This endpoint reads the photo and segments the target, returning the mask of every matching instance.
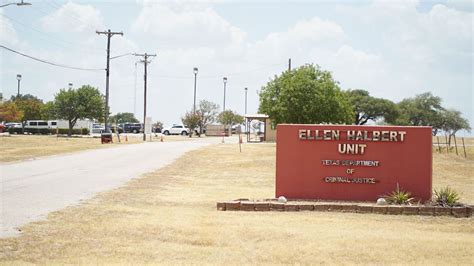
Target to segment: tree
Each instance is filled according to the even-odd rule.
[[[54,112],[57,118],[68,120],[69,126],[68,136],[71,136],[73,127],[79,119],[99,119],[103,114],[105,109],[104,105],[103,97],[97,89],[88,85],[85,85],[77,89],[61,89],[59,93],[55,95],[54,106]]]
[[[23,113],[22,121],[33,120],[40,120],[43,118],[42,113],[43,106],[44,104],[42,100],[30,94],[25,94],[27,95],[12,96],[10,100],[11,101],[15,102],[15,103],[20,111],[21,110]]]
[[[13,122],[21,121],[23,118],[23,112],[19,109],[15,103],[16,102],[6,101],[8,102],[0,103],[0,121]]]
[[[41,119],[43,120],[47,120],[56,119],[54,111],[54,101],[49,101],[42,105],[41,110]]]
[[[398,116],[398,109],[395,103],[385,99],[377,98],[370,96],[368,91],[362,90],[347,90],[346,93],[352,105],[353,110],[355,115],[354,120],[354,124],[358,125],[362,125],[366,124],[370,120],[375,121],[380,118],[383,118],[385,122],[389,123],[396,120]]]
[[[42,101],[42,100],[35,96],[30,94],[21,94],[19,95],[12,95],[10,99],[10,101],[25,100],[35,100],[43,102]]]
[[[199,116],[200,117],[198,126],[199,128],[199,135],[202,134],[202,130],[209,124],[214,122],[215,121],[218,114],[219,105],[216,104],[212,102],[205,100],[201,100],[199,103],[198,109],[196,112]]]
[[[442,112],[444,109],[441,105],[441,98],[433,95],[429,92],[421,94],[417,95],[413,98],[408,98],[401,101],[398,105],[400,112],[400,116],[396,119],[395,123],[401,125],[424,126],[432,126],[433,130],[433,135],[436,135],[441,128],[443,123]]]
[[[226,125],[231,125],[240,124],[244,122],[244,117],[230,110],[226,110],[226,111],[220,113],[218,117],[218,120],[221,124]]]
[[[153,125],[153,128],[157,128],[162,129],[164,124],[162,124],[164,123],[160,121],[156,121]]]
[[[443,110],[441,114],[442,118],[442,124],[441,128],[449,138],[448,142],[450,146],[451,142],[451,138],[456,135],[456,133],[460,130],[464,129],[470,132],[471,129],[468,120],[464,118],[461,116],[461,112],[453,109],[449,109],[447,110]]]
[[[135,117],[133,113],[123,112],[125,113],[118,113],[115,115],[110,117],[110,121],[117,124],[125,123],[129,122],[130,123],[139,123],[139,120]]]
[[[184,116],[181,119],[184,126],[189,129],[189,137],[192,137],[192,135],[196,127],[197,128],[198,127],[200,119],[200,115],[191,111],[187,112],[186,112]]]
[[[259,112],[269,115],[276,124],[281,123],[298,123],[302,124],[321,123],[337,123],[341,124],[353,122],[353,112],[347,96],[340,91],[336,81],[334,81],[330,72],[321,70],[319,66],[310,65],[306,65],[290,71],[286,71],[269,82],[262,89],[259,95],[260,101]]]

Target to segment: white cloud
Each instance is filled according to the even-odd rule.
[[[246,35],[242,30],[232,25],[215,12],[213,8],[204,6],[199,4],[190,5],[186,2],[177,1],[165,4],[159,3],[145,3],[137,19],[132,25],[132,31],[138,33],[150,34],[156,40],[167,45],[178,45],[182,47],[205,46],[217,46],[238,45],[244,42]]]
[[[307,55],[313,49],[327,50],[336,49],[342,45],[347,38],[341,26],[334,22],[315,17],[311,19],[298,21],[294,26],[290,27],[287,31],[270,33],[262,40],[249,44],[247,58],[248,60],[256,58],[262,61],[272,61],[285,59],[291,57],[305,57],[309,59]]]
[[[99,29],[103,29],[104,27],[103,19],[101,15],[99,10],[90,5],[85,5],[77,4],[72,2],[68,2],[62,6],[54,12],[47,16],[42,19],[42,26],[44,30],[53,32],[64,31],[89,32]]]
[[[458,10],[469,12],[473,12],[474,8],[474,2],[471,0],[447,0],[447,6],[455,8]]]
[[[4,13],[2,9],[0,9],[0,42],[6,45],[14,45],[18,43],[19,41],[18,36],[12,24],[9,19],[2,15],[4,14]]]

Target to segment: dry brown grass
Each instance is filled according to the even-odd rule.
[[[474,147],[470,147],[467,160],[462,156],[458,156],[454,153],[444,154],[434,153],[433,156],[433,189],[449,186],[455,189],[456,191],[461,193],[461,201],[474,204]]]
[[[38,222],[25,226],[21,238],[0,239],[0,259],[3,264],[31,263],[46,264],[63,264],[67,263],[94,264],[128,263],[137,264],[149,263],[176,264],[317,264],[321,263],[334,264],[471,264],[474,253],[474,220],[470,218],[368,215],[364,214],[305,212],[293,213],[220,212],[215,209],[216,201],[245,197],[258,199],[272,197],[274,192],[275,146],[271,144],[243,145],[243,153],[238,153],[238,145],[218,145],[188,153],[174,163],[118,189],[104,193],[79,206],[52,213],[46,221]],[[466,162],[459,159],[456,165],[446,164],[435,168],[435,184],[448,182],[458,190],[469,183],[472,189],[472,163],[460,170],[459,166]],[[456,175],[446,175],[442,181],[439,167],[445,168],[446,172],[456,172]],[[443,156],[435,155],[435,164],[441,164],[444,160]],[[472,194],[468,200],[473,203]]]
[[[68,153],[91,149],[112,147],[117,145],[132,144],[143,142],[141,134],[127,136],[129,141],[125,141],[125,137],[122,135],[120,144],[116,135],[113,135],[114,144],[101,144],[100,138],[85,137],[83,138],[73,138],[59,137],[48,135],[12,135],[8,137],[0,137],[0,141],[3,152],[0,157],[0,162],[9,162],[34,158],[45,156]],[[163,141],[188,141],[190,138],[183,136],[165,136]],[[160,137],[152,135],[152,141],[160,141]]]
[[[450,144],[449,149],[446,144],[448,142],[445,138],[445,136],[437,136],[439,137],[433,136],[433,150],[439,152],[441,149],[441,153],[451,153],[456,154],[456,145],[457,149],[458,155],[464,157],[464,148],[466,153],[466,157],[471,160],[474,160],[474,137],[456,137],[456,143],[453,137]],[[463,146],[462,139],[464,139],[464,147]],[[439,139],[439,144],[438,142]]]

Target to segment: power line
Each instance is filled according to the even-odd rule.
[[[95,28],[95,26],[91,25],[87,25],[87,23],[81,20],[77,19],[73,14],[70,14],[66,17],[68,18],[72,18],[79,22],[80,24],[84,24],[86,29],[88,29],[92,32]],[[38,13],[41,13],[47,16],[51,16],[51,13],[49,13],[39,8],[37,7],[39,6],[34,6],[36,7],[32,7],[32,10]],[[72,26],[77,26],[77,23],[73,23],[71,20],[67,19],[68,24]],[[98,49],[101,50],[103,49]]]
[[[277,63],[279,64],[275,64],[269,65],[254,69],[240,72],[236,72],[225,75],[228,77],[231,77],[245,74],[249,73],[266,69],[272,68],[276,66],[280,66],[284,65],[281,63]],[[154,75],[152,76],[161,78],[170,79],[189,79],[193,77],[183,76],[179,76],[159,75]],[[199,78],[201,79],[207,79],[220,78],[223,76],[221,75],[216,75],[212,76],[203,76]]]
[[[3,45],[0,45],[0,47],[11,52],[28,58],[36,61],[51,65],[59,67],[77,70],[88,71],[98,71],[104,70],[106,69],[101,69],[95,68],[97,69],[89,68],[83,68],[65,65],[47,61],[43,59],[41,59],[22,53],[7,47]]]
[[[50,42],[55,45],[59,47],[67,48],[68,49],[81,47],[74,43],[57,38],[56,38],[49,34],[39,30],[26,24],[12,18],[6,15],[2,14],[0,14],[0,16],[4,17],[4,18],[17,24],[20,25],[26,29],[42,34],[49,37],[38,36],[40,37],[40,38]],[[92,48],[94,49],[86,49],[90,51],[91,52],[96,53],[98,52],[94,50],[99,50],[103,51],[102,49],[98,49]],[[83,51],[78,51],[81,53],[86,53]]]
[[[54,8],[52,9],[58,10],[63,8],[63,5],[59,4],[54,1],[44,1],[50,6]],[[68,12],[69,14],[68,18],[72,18],[77,21],[83,24],[87,24],[86,22],[81,19],[81,18],[70,12]]]

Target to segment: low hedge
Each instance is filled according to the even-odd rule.
[[[9,132],[11,134],[22,134],[22,128],[9,128],[5,130],[7,131],[5,132]]]
[[[90,133],[89,129],[85,128],[80,128],[82,129],[73,129],[72,132],[73,135],[88,135]],[[58,129],[58,134],[63,135],[69,134],[68,133],[69,129],[60,128],[62,129]],[[51,134],[56,134],[56,129],[51,129]]]
[[[55,135],[56,134],[67,135],[69,130],[67,129],[62,128],[57,130],[55,129],[48,129],[42,128],[44,129],[32,128],[25,128],[24,131],[25,133],[34,134],[41,134],[45,135],[47,134],[51,134]],[[72,132],[73,135],[87,135],[90,133],[89,129],[85,128],[80,128],[82,129],[73,129]],[[11,134],[22,134],[23,130],[22,128],[9,128],[7,131]]]

